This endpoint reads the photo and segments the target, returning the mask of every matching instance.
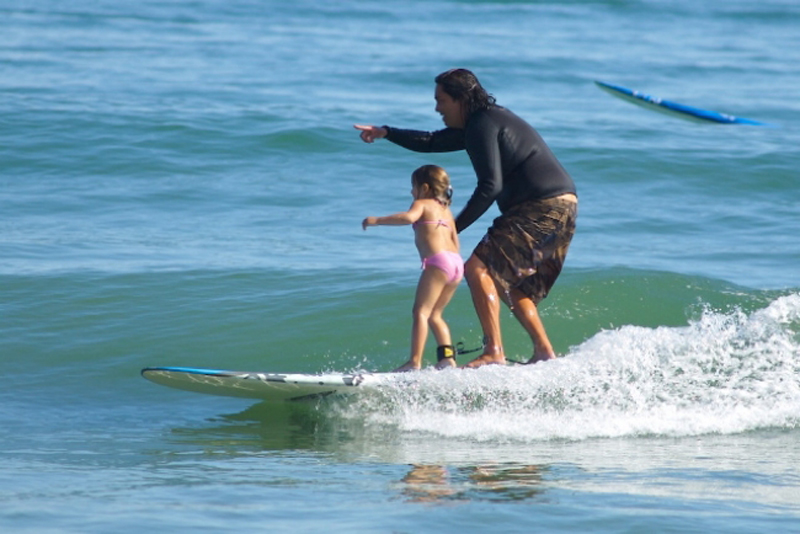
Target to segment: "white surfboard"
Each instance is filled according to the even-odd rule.
[[[275,402],[317,399],[333,395],[345,395],[376,387],[386,381],[386,373],[330,374],[295,374],[250,372],[178,367],[149,367],[140,371],[143,377],[158,384],[186,391],[205,394],[254,399]]]

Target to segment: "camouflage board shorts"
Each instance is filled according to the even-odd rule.
[[[487,267],[494,280],[506,293],[513,289],[517,289],[537,303],[546,297],[560,273],[571,241],[575,231],[577,212],[577,202],[571,196],[529,201],[514,207],[494,220],[493,224],[473,252]]]

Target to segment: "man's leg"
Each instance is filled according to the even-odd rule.
[[[505,359],[502,344],[500,322],[500,307],[501,303],[498,290],[484,263],[473,254],[465,264],[465,274],[471,292],[473,303],[483,331],[485,343],[482,355],[465,365],[464,367],[477,367],[490,363],[505,364]]]
[[[552,345],[546,333],[545,329],[538,312],[537,305],[527,295],[516,289],[512,289],[510,293],[512,308],[517,319],[529,335],[533,343],[534,351],[532,358],[526,363],[533,363],[556,358]]]

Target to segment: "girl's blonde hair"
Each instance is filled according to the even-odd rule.
[[[412,174],[412,183],[418,187],[424,185],[428,185],[432,193],[434,198],[446,206],[450,206],[452,198],[453,191],[448,174],[443,168],[435,165],[424,165],[416,169]]]

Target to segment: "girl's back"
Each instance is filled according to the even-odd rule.
[[[422,206],[422,215],[413,225],[415,232],[415,242],[422,259],[443,251],[459,253],[459,245],[454,218],[450,209],[435,199],[430,198],[414,201]]]

